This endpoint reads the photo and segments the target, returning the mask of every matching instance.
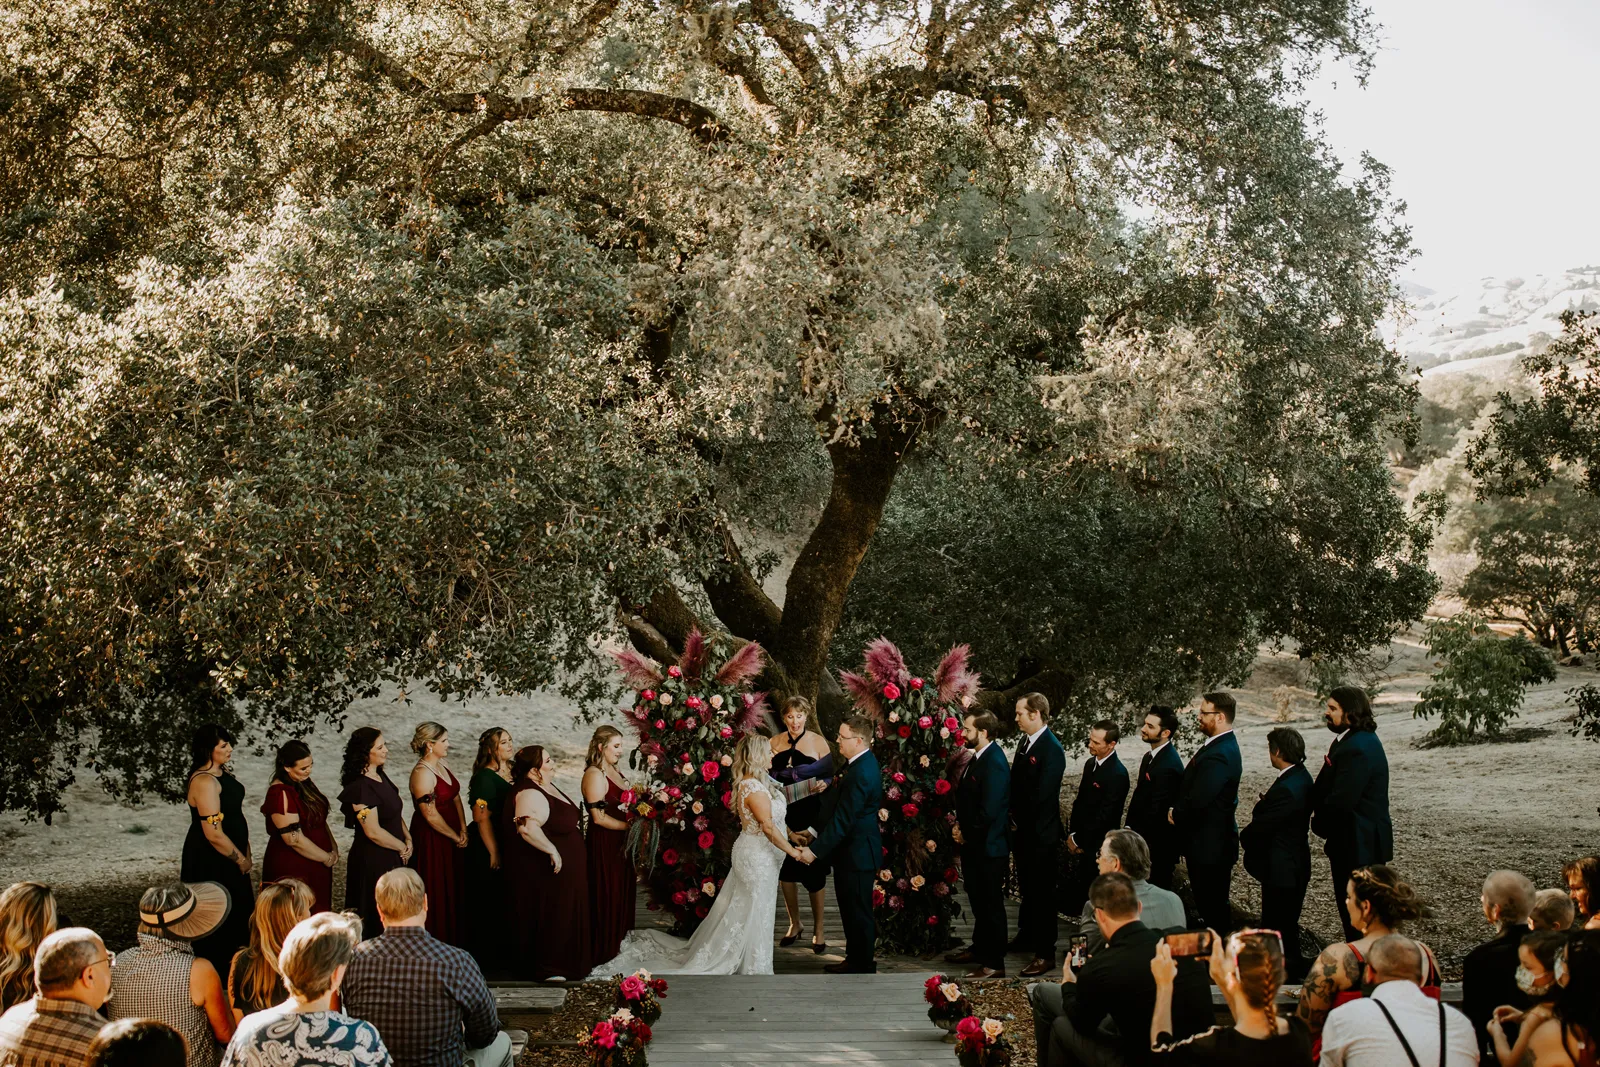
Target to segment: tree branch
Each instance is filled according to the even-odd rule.
[[[806,39],[809,27],[781,12],[776,0],[751,0],[751,12],[763,31],[784,53],[808,87],[818,91],[826,87],[826,71]]]
[[[704,580],[701,584],[719,619],[735,634],[758,642],[769,649],[777,637],[783,613],[766,593],[751,571],[730,529],[720,520],[716,527],[722,539],[727,569],[715,576]]]

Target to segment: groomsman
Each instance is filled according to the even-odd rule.
[[[1288,726],[1270,730],[1267,739],[1271,764],[1279,771],[1276,779],[1255,805],[1250,824],[1239,833],[1245,871],[1261,882],[1261,926],[1280,931],[1287,975],[1292,979],[1305,973],[1307,963],[1300,953],[1300,918],[1311,875],[1309,835],[1313,781],[1305,766],[1305,743],[1301,734]]]
[[[1339,687],[1330,694],[1323,721],[1335,737],[1314,784],[1312,830],[1325,839],[1324,849],[1332,870],[1334,896],[1347,942],[1362,936],[1350,922],[1346,904],[1346,888],[1353,870],[1393,859],[1393,834],[1388,802],[1389,775],[1385,751],[1376,734],[1375,719],[1366,693],[1358,687]]]
[[[1174,804],[1183,777],[1184,765],[1172,741],[1178,726],[1177,716],[1171,707],[1153,706],[1146,715],[1140,729],[1140,738],[1150,747],[1140,763],[1132,799],[1127,810],[1126,825],[1145,839],[1151,855],[1149,882],[1161,888],[1171,890],[1173,868],[1177,862],[1179,850],[1174,829],[1166,816]]]
[[[1129,787],[1128,775],[1116,753],[1121,730],[1113,720],[1105,719],[1092,724],[1087,745],[1090,756],[1083,767],[1069,822],[1068,849],[1071,865],[1070,881],[1062,906],[1070,915],[1079,912],[1087,898],[1089,886],[1098,875],[1097,859],[1105,834],[1122,826],[1123,810]]]
[[[1004,977],[1007,927],[1004,899],[1004,882],[1008,867],[1009,769],[1003,753],[992,739],[1000,727],[992,711],[969,710],[963,717],[963,740],[976,753],[957,791],[958,840],[961,850],[963,877],[973,915],[973,932],[970,950],[948,954],[946,960],[976,964],[966,977],[972,979]]]
[[[1053,969],[1058,935],[1056,891],[1058,854],[1062,833],[1060,794],[1065,770],[1065,751],[1049,725],[1050,705],[1043,693],[1029,693],[1015,703],[1015,719],[1022,737],[1012,764],[1010,802],[1012,849],[1020,897],[1018,934],[1008,949],[1032,952],[1033,959],[1021,972],[1022,977],[1033,978]]]
[[[1198,714],[1200,730],[1208,739],[1187,763],[1170,818],[1181,844],[1198,910],[1205,925],[1224,935],[1233,929],[1230,893],[1232,870],[1238,858],[1238,834],[1235,816],[1242,763],[1233,725],[1237,704],[1230,694],[1220,692],[1204,694]]]

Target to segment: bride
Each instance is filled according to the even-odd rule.
[[[801,852],[789,843],[782,829],[786,808],[782,793],[768,779],[772,751],[766,738],[751,732],[740,740],[732,766],[735,781],[733,803],[743,828],[732,849],[732,867],[704,921],[688,941],[654,930],[634,930],[627,935],[617,957],[595,968],[590,977],[603,977],[640,970],[666,974],[773,974],[774,926],[780,867],[785,854],[799,860]]]

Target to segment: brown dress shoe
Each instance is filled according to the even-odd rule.
[[[1052,970],[1054,966],[1053,961],[1046,960],[1041,958],[1036,958],[1020,972],[1020,976],[1026,978],[1038,977]]]
[[[944,957],[944,961],[952,963],[972,963],[976,959],[970,949],[964,949],[947,953]]]
[[[1004,968],[998,969],[980,966],[966,973],[963,977],[967,980],[982,980],[1007,977]]]

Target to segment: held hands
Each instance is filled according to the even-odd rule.
[[[464,829],[462,830],[457,837],[455,841],[456,848],[466,848],[468,844],[468,836]]]
[[[803,863],[809,865],[815,862],[816,856],[809,847],[803,846],[800,849],[796,858]]]
[[[252,860],[249,854],[245,852],[238,852],[235,858],[235,861],[241,872],[248,874],[251,870],[253,865]]]

